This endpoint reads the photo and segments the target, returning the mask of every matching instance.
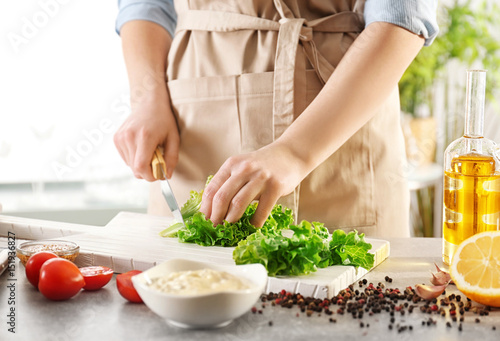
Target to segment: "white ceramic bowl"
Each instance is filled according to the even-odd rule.
[[[158,265],[132,278],[133,284],[143,301],[153,312],[166,319],[170,323],[177,326],[187,328],[213,328],[222,327],[228,324],[234,319],[249,311],[263,292],[267,283],[267,270],[260,264],[256,264],[225,266],[205,263],[183,259],[172,259]],[[238,277],[248,280],[251,288],[243,290],[224,291],[210,294],[194,295],[179,295],[163,293],[148,286],[148,282],[157,277],[162,277],[173,272],[207,269],[205,268],[221,271],[225,271]]]

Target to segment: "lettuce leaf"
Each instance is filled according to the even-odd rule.
[[[232,256],[236,264],[260,263],[265,266],[270,276],[307,274],[332,265],[347,265],[372,269],[374,262],[374,255],[368,252],[373,246],[366,242],[363,234],[353,231],[346,234],[343,230],[334,230],[330,238],[329,230],[321,223],[315,222],[302,221],[297,225],[293,225],[293,211],[281,205],[275,205],[270,215],[261,229],[254,228],[250,221],[257,208],[258,203],[253,203],[248,206],[240,220],[234,223],[224,222],[216,226],[199,211],[203,190],[199,192],[191,191],[189,200],[180,208],[186,226],[179,223],[174,223],[159,234],[164,237],[170,237],[177,236],[181,242],[194,243],[205,246],[236,246]],[[282,234],[285,229],[289,229],[293,234],[290,238]],[[207,184],[212,179],[208,177]]]
[[[327,266],[334,265],[352,265],[357,267],[360,266],[368,270],[372,268],[374,263],[374,255],[368,252],[373,246],[365,241],[364,234],[360,234],[356,231],[352,231],[347,234],[341,229],[333,231],[331,240],[329,244],[329,254],[324,255]]]
[[[233,252],[233,258],[236,264],[242,264],[259,263],[265,266],[270,276],[285,275],[299,275],[311,273],[317,270],[317,266],[321,263],[322,259],[320,253],[329,246],[325,242],[328,235],[328,230],[320,223],[303,221],[298,225],[291,225],[290,228],[294,233],[291,237],[286,237],[282,235],[281,231],[269,231],[265,233],[258,231],[248,237],[247,239],[240,242]]]
[[[303,220],[298,226],[291,225],[290,229],[295,233],[290,237],[284,237],[281,232],[272,231],[265,233],[258,231],[251,235],[247,239],[240,242],[233,252],[233,258],[236,264],[242,264],[259,263],[265,266],[270,276],[289,275],[302,275],[317,271],[317,268],[323,268],[334,265],[349,265],[371,269],[374,263],[374,255],[370,254],[371,244],[364,242],[364,234],[359,235],[356,230],[347,234],[342,230],[335,230],[329,243],[328,241],[329,233],[322,223],[315,222],[311,223]]]
[[[177,234],[179,241],[187,243],[194,243],[205,246],[236,246],[238,242],[245,239],[250,235],[256,232],[257,228],[252,225],[250,221],[257,207],[257,202],[249,205],[240,220],[234,223],[230,223],[226,221],[216,226],[200,212],[196,212],[185,220],[185,227],[178,230]],[[293,216],[291,210],[281,205],[275,205],[270,215],[260,230],[264,233],[271,231],[279,231],[288,227],[293,220]]]

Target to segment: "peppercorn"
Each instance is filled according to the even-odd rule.
[[[268,324],[269,326],[273,326],[273,322],[271,321],[269,321]]]

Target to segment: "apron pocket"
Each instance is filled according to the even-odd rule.
[[[240,123],[238,115],[237,92],[238,76],[225,76],[221,77],[204,77],[169,81],[168,85],[173,111],[178,123],[180,135],[179,160],[172,178],[171,184],[180,204],[185,202],[189,197],[189,191],[203,189],[208,176],[216,173],[222,164],[227,158],[240,152]]]

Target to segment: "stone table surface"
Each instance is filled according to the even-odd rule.
[[[68,301],[58,302],[49,301],[33,288],[25,278],[24,267],[16,260],[13,276],[7,271],[0,277],[0,340],[35,340],[39,341],[78,340],[260,340],[413,340],[500,340],[500,310],[492,309],[487,316],[474,315],[471,311],[465,313],[462,331],[458,330],[458,322],[451,322],[451,328],[445,324],[451,320],[450,316],[429,315],[416,309],[410,314],[402,315],[396,312],[392,331],[389,327],[391,316],[386,312],[370,316],[366,313],[362,320],[354,319],[351,314],[341,315],[335,312],[331,316],[315,313],[308,317],[296,306],[290,309],[268,304],[263,309],[260,301],[255,305],[262,313],[248,312],[224,328],[211,330],[187,330],[172,326],[156,315],[146,305],[128,303],[118,293],[114,276],[111,282],[101,290],[93,292],[82,292]],[[430,272],[435,270],[434,263],[442,267],[440,238],[408,238],[404,239],[389,239],[391,251],[389,258],[363,277],[375,284],[382,282],[388,287],[402,289],[420,283],[429,284]],[[15,306],[15,333],[9,332],[10,309]],[[428,320],[430,316],[437,322],[430,326],[422,326],[422,321]],[[446,295],[459,293],[454,286],[449,286]],[[393,278],[393,283],[385,283],[385,275]],[[397,332],[397,325],[409,328],[401,332]],[[329,322],[330,318],[336,319],[336,323]],[[337,306],[333,305],[331,309],[336,311]],[[16,305],[9,305],[13,299]],[[476,318],[480,319],[479,323],[474,322]],[[361,320],[365,326],[360,328]],[[13,284],[13,290],[8,286]]]

